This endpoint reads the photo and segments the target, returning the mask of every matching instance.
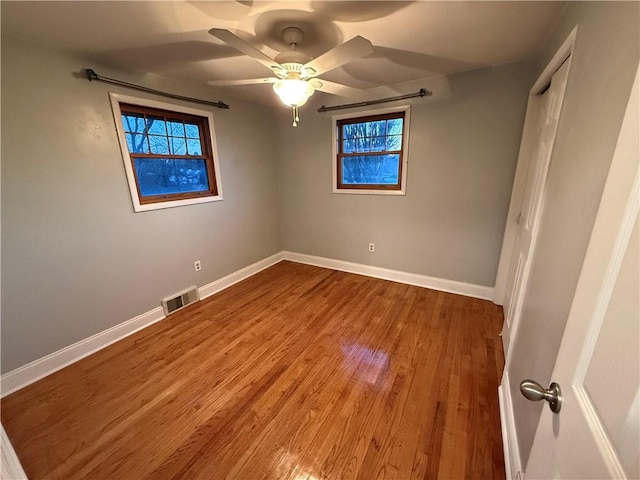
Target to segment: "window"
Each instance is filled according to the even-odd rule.
[[[334,193],[403,194],[406,177],[406,153],[409,107],[397,109],[374,112],[366,116],[346,116],[334,117],[335,143]]]
[[[222,199],[219,183],[219,174],[213,134],[213,120],[210,112],[118,95],[111,94],[115,119],[135,211],[141,211],[213,201]]]

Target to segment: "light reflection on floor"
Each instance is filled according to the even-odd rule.
[[[280,478],[286,476],[292,480],[319,480],[319,478],[311,474],[310,469],[305,468],[299,458],[294,454],[288,451],[284,451],[278,470],[279,476]]]
[[[369,385],[374,385],[381,380],[380,376],[389,370],[389,361],[388,354],[384,351],[372,349],[356,343],[342,343],[341,348],[343,356],[343,369],[345,373],[350,374],[358,381],[362,382]]]
[[[342,370],[344,374],[357,384],[367,385],[368,387],[384,385],[385,374],[389,371],[389,357],[386,352],[355,343],[342,342],[340,348],[343,356],[342,361]],[[290,480],[317,480],[321,478],[312,474],[313,468],[308,466],[304,458],[283,448],[275,458],[274,466],[276,465],[275,477],[289,476]]]

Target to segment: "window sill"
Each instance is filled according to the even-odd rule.
[[[184,206],[205,203],[224,200],[221,194],[216,196],[210,196],[204,197],[170,201],[160,202],[148,204],[139,204],[139,202],[135,202],[133,206],[135,212],[142,212]]]
[[[349,194],[372,195],[384,195],[401,196],[405,196],[406,192],[403,190],[381,190],[373,189],[375,190],[359,189],[339,189],[334,186],[333,193],[336,194]]]

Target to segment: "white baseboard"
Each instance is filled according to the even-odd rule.
[[[284,251],[282,256],[285,260],[333,269],[397,282],[477,298],[489,300],[493,299],[493,288],[455,281],[378,267],[310,255],[292,252]]]
[[[9,439],[2,425],[1,430],[0,451],[1,449],[0,478],[8,480],[26,480],[28,479]]]
[[[285,259],[282,251],[278,253],[273,255],[241,269],[226,276],[210,283],[199,288],[200,299],[204,299],[241,281]]]
[[[162,307],[157,307],[134,318],[117,325],[25,365],[5,374],[0,377],[0,389],[2,397],[14,392],[79,360],[106,347],[111,344],[165,318]]]
[[[517,440],[515,424],[513,416],[513,409],[511,397],[508,372],[505,370],[503,374],[502,382],[498,389],[502,435],[506,475],[507,480],[520,480],[522,477],[522,468],[520,455]]]
[[[2,398],[83,358],[104,348],[144,328],[165,318],[162,307],[157,307],[134,318],[117,325],[25,365],[5,374],[0,377],[0,390]],[[284,255],[280,252],[199,288],[200,299],[203,299],[253,275],[258,272],[282,260]]]

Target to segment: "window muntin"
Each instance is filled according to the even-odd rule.
[[[337,157],[336,182],[337,189],[386,190],[393,190],[398,191],[402,189],[405,121],[405,111],[342,119],[336,122]]]
[[[121,123],[134,178],[139,204],[144,205],[214,196],[218,195],[208,117],[121,102],[119,106]]]

